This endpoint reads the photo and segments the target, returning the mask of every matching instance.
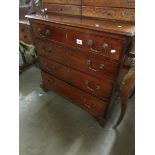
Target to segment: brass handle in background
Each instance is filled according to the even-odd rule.
[[[92,88],[88,85],[92,82],[88,80],[85,80],[85,85],[86,85],[88,90],[94,92],[98,91],[99,89],[100,91],[100,86],[98,85],[96,85],[96,88]]]
[[[103,64],[99,64],[98,68],[96,69],[92,67],[91,66],[91,60],[89,58],[86,62],[87,65],[89,65],[88,69],[89,68],[91,70],[96,71],[94,72],[100,71],[104,71],[105,65]]]
[[[132,16],[130,17],[134,16],[134,13],[132,13],[134,12],[124,11],[120,14],[124,17],[127,17]]]
[[[91,104],[87,104],[86,101],[87,103],[87,99],[85,98],[83,98],[83,102],[84,106],[88,108],[89,109],[96,109],[96,104],[95,103]]]

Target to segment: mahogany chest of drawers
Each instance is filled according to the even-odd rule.
[[[126,22],[113,20],[97,20],[93,18],[67,16],[54,14],[49,14],[47,15],[28,15],[32,30],[35,43],[39,57],[39,62],[41,70],[43,84],[42,87],[46,90],[52,90],[65,97],[73,103],[80,107],[88,112],[103,124],[107,118],[108,114],[108,109],[112,102],[120,72],[127,54],[131,45],[134,34],[134,24]],[[56,6],[55,4],[50,4],[49,9],[54,5],[54,12],[56,8],[61,12],[61,5]],[[78,0],[76,1],[67,1],[73,4],[78,5]],[[48,0],[45,1],[49,6]],[[83,1],[87,4],[87,0]],[[62,4],[60,0],[58,4]],[[92,4],[92,1],[88,2]],[[122,5],[126,5],[123,2]]]

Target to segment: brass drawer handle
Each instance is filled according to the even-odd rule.
[[[93,48],[93,40],[89,40],[88,39],[87,44],[91,49],[93,52],[99,52],[101,51],[95,50]],[[110,46],[106,43],[104,43],[101,45],[101,49],[104,50],[108,48]]]
[[[105,50],[109,48],[109,45],[107,43],[103,43],[101,46],[101,50]],[[98,53],[103,51],[99,51],[92,48],[93,45],[89,47],[92,47],[90,48],[91,52]]]
[[[97,69],[92,67],[91,66],[91,60],[88,59],[86,62],[87,66],[88,65],[90,66],[88,68],[93,71],[96,72],[100,71],[104,71],[105,67],[105,65],[103,64],[99,64],[98,68]]]
[[[95,88],[91,88],[89,85],[91,82],[89,80],[85,80],[85,85],[86,85],[88,90],[92,92],[96,92],[96,91],[100,90],[100,86],[98,85],[97,84]]]
[[[102,71],[103,71],[105,66],[103,65],[105,64],[100,64],[99,66],[99,70]]]
[[[95,103],[91,104],[87,104],[87,99],[85,98],[83,98],[83,105],[89,109],[96,109],[96,104]]]
[[[84,104],[84,106],[85,106],[89,109],[96,109],[96,104],[90,104],[92,105]]]

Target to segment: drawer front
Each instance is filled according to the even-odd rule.
[[[42,71],[42,74],[43,84],[47,89],[52,90],[65,97],[71,101],[75,104],[86,110],[93,115],[96,116],[102,115],[103,117],[105,110],[106,106],[106,102],[105,102],[94,97],[86,93],[85,93],[78,89],[54,77]]]
[[[131,21],[133,22],[135,19],[135,9],[131,9],[119,8],[103,7],[87,6],[83,6],[82,9],[82,15],[88,17],[102,18],[116,20]]]
[[[61,28],[55,27],[50,26],[36,23],[32,23],[33,33],[34,31],[35,36],[45,38],[56,41],[64,43],[80,49],[84,51],[83,52],[95,53],[99,55],[111,58],[117,60],[121,59],[120,58],[123,46],[122,41],[117,39],[111,38],[95,35],[90,33],[90,31],[87,33],[83,33],[76,31],[69,30]]]
[[[117,74],[118,70],[118,64],[109,62],[104,59],[101,57],[95,54],[88,53],[84,53],[79,50],[68,48],[59,44],[53,43],[53,42],[41,39],[37,39],[36,41],[36,45],[38,54],[47,58],[68,66],[73,68],[84,72],[101,79],[105,78],[105,77],[113,80],[116,79]]]
[[[40,56],[39,60],[40,64],[40,68],[45,71],[68,83],[83,90],[84,91],[102,99],[108,100],[110,98],[113,86],[112,82],[108,80],[100,80],[93,77],[89,75],[78,71],[65,66],[50,60],[49,60],[45,58],[41,58]]]
[[[50,13],[67,14],[65,15],[75,15],[80,16],[81,12],[81,7],[76,5],[67,5],[53,4],[46,3],[45,2],[44,7],[47,8],[47,12]]]
[[[50,3],[64,4],[69,4],[80,5],[81,4],[81,0],[43,0],[43,3],[48,3],[52,4]]]
[[[121,7],[130,8],[134,8],[135,6],[134,7],[135,3],[135,0],[83,0],[82,3],[82,5],[98,6],[102,6],[113,7]]]

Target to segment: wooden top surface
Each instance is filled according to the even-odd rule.
[[[48,15],[44,16],[40,15],[27,15],[25,16],[29,19],[33,19],[38,20],[45,21],[53,23],[57,23],[67,25],[79,27],[88,28],[100,31],[107,32],[111,33],[124,35],[129,36],[134,36],[135,34],[135,27],[134,23],[121,21],[111,20],[101,20],[92,18],[78,17],[63,16],[59,15],[54,15]]]
[[[20,18],[19,23],[21,24],[30,25],[29,21],[27,20],[23,20],[25,19],[21,20]]]

